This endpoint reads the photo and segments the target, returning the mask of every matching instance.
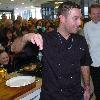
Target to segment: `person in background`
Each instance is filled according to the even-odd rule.
[[[40,33],[41,34],[45,32],[46,31],[44,26],[43,25],[43,21],[42,20],[38,20],[36,23],[35,30],[36,33]]]
[[[45,22],[45,28],[46,32],[50,32],[50,31],[54,30],[55,26],[53,24],[53,22],[52,22],[48,20],[48,21]]]
[[[25,19],[23,19],[22,24],[21,30],[22,32],[21,31],[22,35],[27,34],[29,30],[28,25],[28,21]]]
[[[10,19],[8,19],[5,24],[5,29],[8,28],[8,29],[13,30],[13,21]]]
[[[1,51],[0,49],[0,66],[1,66],[7,70],[7,73],[11,73],[15,71],[15,69],[8,54],[8,53],[3,50]]]
[[[0,21],[0,44],[2,42],[4,38],[4,34],[3,31],[6,27],[6,24],[8,20],[6,14],[2,14],[1,18],[2,16],[2,19]]]
[[[17,16],[17,20],[21,23],[22,26],[22,21],[23,21],[22,17],[20,16],[21,15]]]
[[[8,19],[7,18],[6,14],[2,14],[1,18],[2,18],[0,21],[0,30],[4,28],[5,28],[5,24]]]
[[[29,33],[34,33],[35,31],[35,27],[34,20],[28,20],[28,28],[29,32],[28,30]]]
[[[82,16],[80,8],[78,5],[71,1],[68,1],[61,4],[58,9],[58,14],[60,22],[59,27],[56,29],[50,32],[45,34],[30,34],[24,35],[21,44],[25,43],[25,41],[31,41],[33,44],[36,43],[38,47],[39,46],[43,56],[42,57],[42,61],[41,61],[43,66],[42,75],[42,85],[41,89],[40,100],[80,100],[84,99],[85,100],[89,100],[90,96],[90,73],[89,66],[91,65],[92,61],[89,53],[88,46],[84,37],[80,35],[76,34],[79,29],[80,23],[81,25],[81,20],[80,20]],[[84,84],[83,89],[81,86],[81,75],[83,76]],[[18,50],[17,45],[15,49],[14,48],[13,49],[14,45],[13,43],[12,47],[12,51],[17,49],[17,51],[20,51],[21,49]]]
[[[96,100],[100,100],[100,4],[92,4],[89,9],[89,15],[91,19],[91,21],[87,22],[84,26],[84,34],[89,47],[90,54],[93,61],[93,62],[90,68],[91,70],[91,75],[93,82],[94,88],[94,92],[96,96]]]
[[[10,54],[11,52],[11,45],[15,38],[13,34],[13,31],[8,28],[9,29],[6,28],[4,32],[4,34],[5,36],[3,41],[2,44],[5,49],[6,52]]]
[[[19,20],[15,20],[13,23],[14,30],[13,28],[14,32],[14,35],[17,37],[22,35],[21,27],[23,26],[21,26],[22,24]]]

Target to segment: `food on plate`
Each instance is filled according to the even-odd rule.
[[[31,65],[27,66],[25,66],[24,69],[26,71],[34,71],[35,67],[36,69],[36,64],[32,64],[34,65],[29,66]]]

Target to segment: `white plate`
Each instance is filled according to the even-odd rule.
[[[10,87],[18,87],[25,86],[34,82],[35,80],[35,75],[34,77],[30,76],[16,76],[18,77],[14,77],[6,81],[6,85]]]

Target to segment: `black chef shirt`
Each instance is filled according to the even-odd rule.
[[[82,36],[75,34],[71,34],[69,38],[67,40],[56,30],[53,31],[48,33],[43,34],[43,52],[42,50],[43,56],[42,60],[43,66],[43,73],[42,91],[40,96],[40,100],[81,100],[83,92],[82,93],[81,80],[81,66],[87,65],[88,67],[92,62],[89,52],[88,47],[86,41],[83,36]]]

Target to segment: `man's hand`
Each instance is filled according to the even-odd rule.
[[[42,50],[43,48],[43,40],[41,35],[39,34],[35,34],[31,37],[31,41],[34,45],[36,43],[38,47],[39,45],[39,49]]]
[[[27,34],[23,36],[23,40],[24,42],[28,41],[34,43],[32,44],[37,44],[38,47],[39,45],[39,49],[42,50],[43,48],[43,40],[41,35],[37,33],[38,34],[32,33],[28,33],[30,34]]]

